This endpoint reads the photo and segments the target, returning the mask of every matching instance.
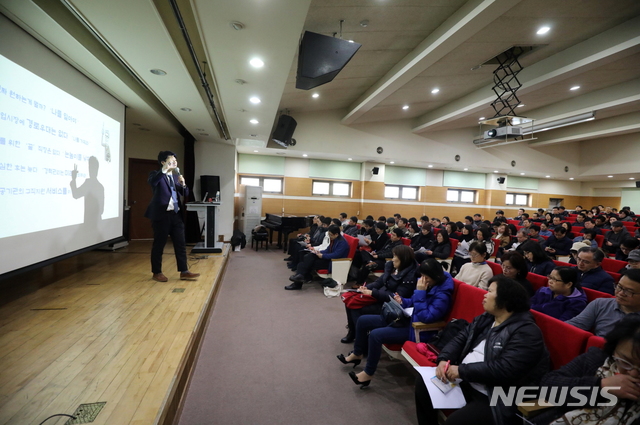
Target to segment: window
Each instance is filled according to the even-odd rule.
[[[470,190],[447,189],[447,197],[446,199],[449,202],[474,203],[476,198],[476,191]]]
[[[418,200],[418,187],[410,186],[397,186],[385,185],[385,198],[393,199],[414,200]]]
[[[527,194],[513,193],[507,193],[506,195],[506,199],[505,204],[507,205],[529,206],[529,195]]]
[[[283,183],[283,178],[259,177],[254,177],[240,176],[240,184],[255,186],[261,186],[264,192],[271,193],[282,193]]]
[[[321,195],[332,196],[347,197],[351,196],[351,183],[347,182],[318,181],[316,181],[315,179],[312,183],[312,195]]]

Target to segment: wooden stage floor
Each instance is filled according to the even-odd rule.
[[[176,414],[215,295],[222,279],[230,249],[227,244],[222,254],[211,254],[205,259],[189,258],[190,271],[202,273],[197,281],[180,281],[172,246],[168,244],[163,258],[164,272],[170,282],[160,283],[151,280],[150,259],[151,241],[133,241],[130,245],[115,252],[93,251],[64,261],[75,264],[82,263],[82,267],[59,265],[55,282],[0,307],[0,424],[23,425],[37,425],[50,415],[61,413],[72,414],[80,404],[107,402],[92,424],[127,425],[171,424]],[[48,420],[45,425],[64,425],[69,419],[63,417]]]

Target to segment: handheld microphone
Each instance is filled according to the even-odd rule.
[[[178,173],[176,174],[181,175],[179,167],[177,167],[173,170],[174,172],[174,174]]]

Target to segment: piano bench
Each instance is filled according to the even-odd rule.
[[[252,233],[252,238],[251,243],[252,249],[255,241],[255,249],[257,253],[258,249],[258,248],[264,245],[265,250],[269,249],[268,248],[268,244],[263,243],[268,242],[269,238],[269,234],[267,233]]]

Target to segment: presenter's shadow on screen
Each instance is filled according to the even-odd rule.
[[[99,224],[102,220],[102,215],[104,211],[104,205],[105,199],[104,190],[104,186],[99,182],[97,178],[99,167],[99,161],[95,156],[91,156],[88,160],[89,177],[85,179],[81,186],[77,186],[77,180],[78,172],[77,165],[74,165],[74,169],[72,172],[72,179],[70,183],[71,193],[74,199],[84,198],[84,228],[99,230]]]

